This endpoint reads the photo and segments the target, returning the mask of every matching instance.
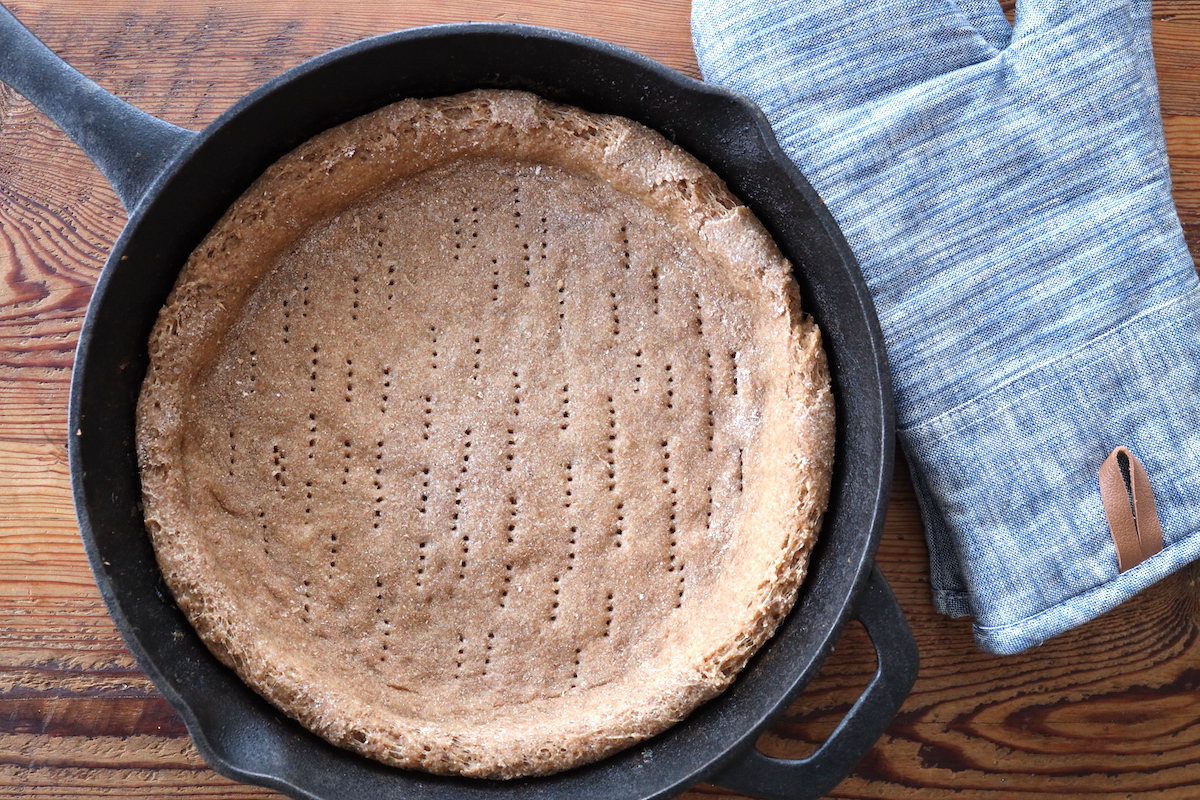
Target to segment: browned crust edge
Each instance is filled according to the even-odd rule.
[[[139,403],[137,434],[148,529],[166,579],[179,604],[209,648],[259,693],[329,741],[392,765],[444,774],[507,778],[555,772],[598,759],[662,731],[725,688],[791,608],[828,500],[833,456],[833,407],[829,376],[819,330],[803,312],[789,266],[759,222],[706,167],[656,133],[623,118],[590,114],[517,92],[479,91],[448,98],[402,101],[317,136],[277,162],[229,210],[188,261],[150,336],[151,363]],[[504,731],[479,731],[477,737],[424,725],[365,724],[372,716],[355,698],[324,689],[317,693],[299,669],[237,636],[232,603],[211,588],[205,559],[188,548],[186,525],[173,512],[171,457],[185,432],[180,395],[237,314],[246,294],[277,254],[307,228],[351,201],[348,195],[373,170],[376,186],[462,157],[480,155],[479,131],[487,129],[493,152],[538,158],[599,177],[621,190],[639,196],[689,230],[736,284],[756,284],[777,302],[776,312],[789,318],[792,342],[779,369],[779,412],[771,434],[795,443],[760,469],[778,470],[790,478],[793,490],[773,502],[775,555],[748,594],[743,634],[698,657],[690,673],[664,676],[656,699],[638,708],[583,718],[564,728],[515,738]],[[282,195],[315,198],[299,213],[285,219],[275,212],[273,199]]]

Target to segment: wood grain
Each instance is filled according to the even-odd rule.
[[[178,717],[151,685],[119,638],[92,581],[74,520],[66,459],[66,410],[72,357],[91,288],[126,217],[109,186],[76,147],[18,94],[0,86],[0,496],[0,798],[269,798],[274,791],[231,783],[204,766]],[[843,798],[1018,800],[1083,797],[1099,800],[1200,797],[1200,567],[1185,568],[1104,617],[1022,655],[998,659],[978,652],[966,621],[944,619],[929,604],[928,561],[915,499],[901,462],[878,558],[917,636],[923,663],[915,689],[886,735],[831,796]],[[10,6],[50,46],[110,90],[171,122],[198,129],[259,83],[328,48],[400,27],[467,19],[529,22],[579,31],[632,47],[691,75],[699,74],[689,43],[687,0],[461,0],[349,4],[333,0],[256,0],[215,6],[200,0],[23,0]],[[1176,198],[1190,247],[1200,247],[1200,0],[1156,1],[1154,39]],[[759,743],[768,754],[799,758],[825,739],[866,684],[874,668],[874,654],[862,628],[851,626],[814,683]],[[698,785],[688,798],[733,797],[723,790]]]

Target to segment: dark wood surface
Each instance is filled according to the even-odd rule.
[[[32,798],[230,798],[278,796],[265,789],[235,785],[204,766],[179,719],[137,667],[119,638],[92,582],[73,516],[66,456],[66,409],[72,356],[90,290],[126,217],[112,191],[78,148],[13,90],[0,88],[0,510],[0,796]],[[968,622],[940,618],[928,603],[928,559],[910,483],[900,463],[879,561],[910,619],[923,656],[920,677],[901,713],[863,762],[831,795],[844,798],[992,800],[1079,797],[1109,800],[1200,797],[1200,569],[1186,568],[1104,617],[1020,656],[985,656],[973,645]],[[254,2],[21,0],[10,4],[19,17],[55,50],[116,94],[172,122],[198,129],[247,91],[307,57],[368,35],[425,23],[471,19],[523,21],[575,30],[625,44],[694,76],[698,73],[689,41],[687,0],[508,0],[352,4],[328,0]],[[1155,45],[1177,202],[1194,254],[1200,237],[1200,0],[1155,3]],[[808,752],[831,731],[875,669],[867,636],[855,624],[806,693],[759,744],[769,754],[796,757]],[[729,794],[701,785],[688,796]]]

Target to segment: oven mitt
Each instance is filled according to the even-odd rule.
[[[1150,40],[1150,4],[1144,0],[1024,0],[1011,27],[994,0],[695,0],[691,21],[704,77],[747,95],[765,111],[782,145],[828,205],[859,260],[882,323],[894,383],[900,440],[910,464],[929,541],[934,602],[944,614],[974,617],[978,646],[991,653],[1013,654],[1096,617],[1200,555],[1200,319],[1197,278],[1173,204]],[[1155,542],[1155,507],[1163,545]]]

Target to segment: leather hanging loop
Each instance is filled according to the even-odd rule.
[[[1126,447],[1117,447],[1104,462],[1099,471],[1100,493],[1112,537],[1116,546],[1119,570],[1122,574],[1163,549],[1162,534],[1148,474],[1139,460]]]

